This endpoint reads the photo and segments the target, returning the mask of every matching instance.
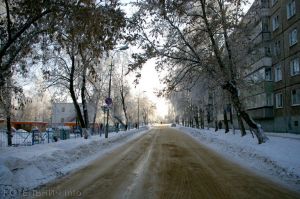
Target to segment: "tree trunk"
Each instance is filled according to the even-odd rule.
[[[204,116],[202,108],[200,111],[200,119],[201,129],[204,129]]]
[[[232,101],[236,111],[247,124],[250,128],[252,128],[257,138],[259,144],[265,143],[268,139],[268,138],[265,134],[260,124],[254,122],[250,115],[246,112],[242,106],[242,104],[240,101],[237,90],[236,86],[231,82],[227,82],[224,86],[223,84],[223,89],[227,90],[230,93]]]
[[[237,118],[238,116],[238,121],[241,133],[241,136],[245,136],[246,134],[246,133],[245,129],[244,124],[240,115],[238,114]]]
[[[232,109],[230,104],[230,110],[229,108],[230,112],[229,110],[230,121],[233,132],[233,134],[235,134],[235,130],[233,120]]]
[[[224,119],[225,129],[225,133],[228,133],[229,132],[229,128],[227,116],[227,111],[225,107],[224,109]]]
[[[71,56],[72,64],[70,72],[70,78],[69,91],[75,108],[78,120],[79,120],[81,127],[82,128],[86,128],[84,120],[81,112],[80,107],[77,101],[74,89],[74,80],[75,64],[75,59],[74,55],[69,55]],[[82,134],[81,132],[81,136],[82,138]]]
[[[127,131],[128,125],[128,120],[127,109],[125,99],[124,90],[123,75],[123,66],[122,64],[121,84],[121,88],[120,90],[122,105],[125,118],[125,131]]]
[[[210,112],[208,110],[207,115],[207,124],[208,126],[207,127],[209,131],[210,126],[209,126],[211,121]]]
[[[85,127],[87,130],[85,134],[84,133],[84,138],[87,139],[88,137],[89,126],[88,109],[85,95],[86,87],[86,70],[87,70],[86,66],[82,66],[84,67],[82,75],[82,79],[81,92],[81,96],[83,111],[85,126]]]
[[[98,105],[99,99],[97,96],[95,107],[94,106],[95,111],[93,117],[93,131],[96,132],[96,124],[95,126],[96,122],[96,120],[98,109]]]
[[[122,89],[120,90],[122,105],[123,110],[125,118],[125,131],[127,131],[128,123],[128,119],[127,110],[126,106],[124,93],[123,86],[122,84]]]
[[[218,122],[219,121],[215,120],[215,132],[218,131]]]
[[[117,116],[113,116],[113,118],[114,118],[121,124],[125,126],[126,124]]]
[[[145,126],[146,124],[147,115],[145,115],[147,114],[143,115],[143,120]]]
[[[199,128],[199,119],[197,115],[195,116],[194,117],[196,125],[196,128],[200,129]]]
[[[265,134],[260,124],[255,123],[251,117],[250,118],[249,114],[244,111],[242,111],[240,112],[241,116],[249,126],[251,128],[252,128],[258,140],[258,144],[260,144],[265,143],[268,139],[268,138]]]

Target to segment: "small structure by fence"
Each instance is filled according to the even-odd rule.
[[[47,122],[35,121],[12,121],[11,124],[15,129],[23,129],[27,131],[31,131],[32,129],[36,127],[41,131],[45,131],[47,127],[48,123]]]

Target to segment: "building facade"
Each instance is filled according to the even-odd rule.
[[[248,71],[245,77],[256,81],[243,95],[245,99],[245,104],[249,112],[254,119],[261,123],[266,131],[300,133],[300,41],[300,0],[256,0],[245,17],[255,15],[256,17],[252,18],[252,23],[250,23],[252,27],[252,43],[256,52],[254,57],[248,59]]]
[[[299,65],[300,53],[300,1],[296,0],[271,0],[270,8],[271,12],[270,21],[272,25],[272,31],[271,35],[273,48],[272,65],[274,81],[274,129],[287,132],[296,132],[300,133],[300,69]],[[277,49],[278,53],[275,53]]]
[[[77,116],[75,108],[73,103],[54,103],[52,106],[52,111],[51,122],[53,127],[58,126],[64,126],[64,124],[69,123],[75,123],[76,121]],[[95,109],[93,106],[89,105],[88,104],[89,122],[91,123],[93,122],[93,118],[95,113]],[[82,107],[80,103],[81,111],[82,113]]]

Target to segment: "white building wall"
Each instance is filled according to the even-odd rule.
[[[52,123],[57,123],[72,122],[76,121],[76,112],[73,104],[71,103],[54,103],[52,106]]]

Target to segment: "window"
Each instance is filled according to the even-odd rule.
[[[65,112],[65,107],[62,107],[62,112]]]
[[[272,72],[271,68],[265,68],[265,80],[268,81],[272,81]]]
[[[291,97],[292,101],[292,105],[300,105],[300,89],[293,89],[291,95],[292,93]]]
[[[271,0],[272,4],[273,7],[278,1],[279,0]]]
[[[64,123],[64,118],[61,118],[61,123]]]
[[[275,67],[274,71],[275,73],[275,80],[276,82],[282,80],[282,76],[281,65],[279,64],[278,63]]]
[[[279,26],[279,15],[278,15],[274,17],[273,16],[272,22],[272,26],[274,32]]]
[[[295,58],[297,59],[293,59],[290,63],[291,76],[297,75],[300,74],[299,59],[300,58]]]
[[[287,19],[288,19],[295,15],[296,13],[296,7],[295,0],[290,1],[287,5]]]
[[[275,56],[279,56],[281,52],[280,43],[280,41],[276,41],[274,44],[273,48],[274,54]]]
[[[266,94],[266,105],[269,106],[273,106],[273,95],[271,94]]]
[[[298,39],[297,38],[297,29],[292,30],[289,34],[289,45],[292,46],[296,44]]]
[[[282,108],[283,106],[283,97],[282,93],[277,93],[275,96],[275,100],[276,108]]]

